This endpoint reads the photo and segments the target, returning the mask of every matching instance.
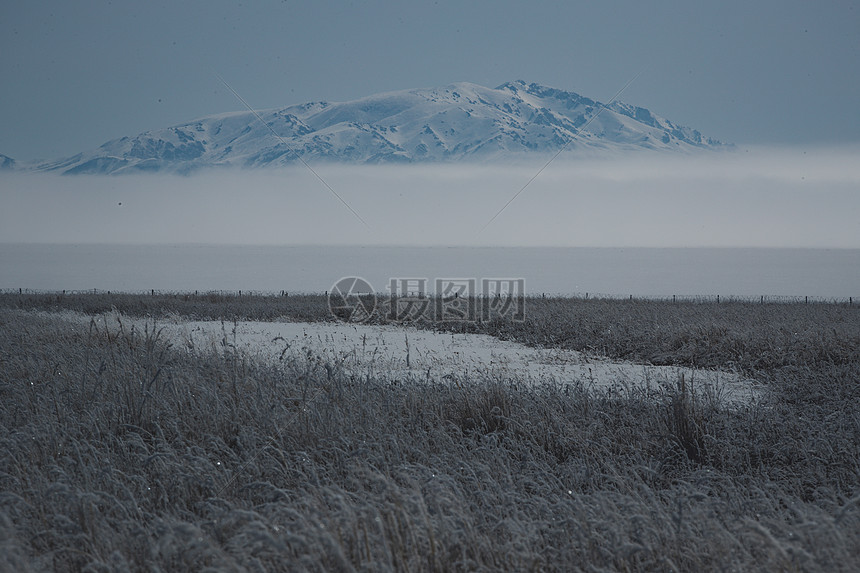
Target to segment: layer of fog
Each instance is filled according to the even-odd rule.
[[[328,186],[366,222],[366,226],[307,168],[209,171],[187,177],[167,175],[107,176],[63,176],[40,174],[5,174],[0,177],[0,243],[135,243],[441,245],[720,247],[815,247],[860,248],[860,154],[856,147],[804,149],[739,149],[731,152],[676,156],[643,153],[599,159],[575,160],[566,152],[544,170],[482,231],[483,226],[541,169],[546,159],[508,164],[441,164],[398,166],[352,166],[317,164],[312,167]]]

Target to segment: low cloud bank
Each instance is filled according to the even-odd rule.
[[[160,175],[81,177],[13,173],[0,175],[0,242],[169,244],[174,243],[247,244],[464,245],[493,246],[804,247],[860,248],[860,147],[818,148],[800,149],[740,148],[730,152],[669,156],[646,153],[576,160],[560,156],[524,189],[546,161],[522,161],[515,164],[441,164],[401,166],[313,165],[314,169],[339,198],[305,167],[264,171],[214,171],[186,177]],[[516,193],[517,197],[487,226],[489,222]]]

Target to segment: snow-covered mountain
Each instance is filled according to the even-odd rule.
[[[640,108],[615,101],[601,112],[601,103],[571,92],[516,80],[492,89],[469,83],[458,83],[440,88],[389,92],[341,103],[315,102],[258,112],[265,124],[250,110],[214,115],[183,124],[110,141],[97,149],[57,161],[39,164],[37,170],[74,173],[189,172],[205,167],[226,166],[252,167],[280,166],[297,162],[297,154],[308,162],[392,163],[504,158],[517,153],[552,153],[567,145],[567,151],[635,149],[686,150],[697,148],[717,148],[723,144]]]

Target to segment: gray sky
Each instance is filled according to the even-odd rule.
[[[713,2],[623,0],[581,3],[561,1],[314,2],[154,1],[69,2],[5,0],[0,8],[0,152],[18,159],[53,158],[96,147],[107,140],[243,107],[215,78],[218,72],[256,108],[284,106],[311,100],[342,101],[384,91],[470,81],[491,87],[516,78],[567,89],[605,101],[644,67],[645,71],[620,98],[728,142],[770,144],[860,143],[860,5],[852,1],[732,0]]]

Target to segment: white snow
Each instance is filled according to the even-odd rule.
[[[676,387],[682,374],[688,387],[697,395],[735,405],[747,404],[762,396],[754,381],[731,372],[677,367],[641,365],[617,361],[569,350],[536,348],[479,334],[452,334],[391,325],[371,325],[340,323],[187,321],[182,319],[155,322],[161,337],[187,352],[220,353],[235,351],[246,358],[276,364],[285,360],[315,360],[335,366],[348,376],[360,379],[369,377],[387,381],[420,380],[466,385],[484,379],[530,384],[580,385],[588,390],[606,392],[620,396],[639,391],[655,396],[668,389]],[[108,314],[97,322],[117,329],[120,318],[127,333],[133,323],[140,333],[146,324],[152,330],[154,322]],[[77,315],[88,322],[90,317]]]
[[[625,151],[644,149],[686,151],[717,146],[698,144],[689,137],[693,130],[682,128],[686,141],[661,142],[667,121],[651,113],[659,127],[650,126],[627,115],[636,108],[619,104],[605,109],[583,132],[569,127],[585,113],[589,102],[578,100],[578,93],[558,92],[553,96],[543,86],[518,83],[495,89],[464,82],[439,88],[406,90],[377,94],[352,101],[327,103],[315,102],[256,112],[244,111],[217,114],[174,126],[111,141],[98,148],[62,161],[42,164],[36,169],[47,170],[81,168],[88,172],[134,172],[139,169],[186,173],[193,168],[212,166],[275,166],[295,163],[295,153],[284,154],[284,143],[307,159],[361,163],[398,162],[404,159],[426,160],[507,159],[513,154],[552,153],[558,149],[558,137],[574,139],[572,148]],[[92,160],[106,157],[121,159],[101,166]],[[427,128],[439,136],[439,141],[424,132]],[[595,114],[600,106],[595,102],[588,113]],[[177,128],[186,133],[180,139]],[[274,137],[272,130],[284,138]]]

